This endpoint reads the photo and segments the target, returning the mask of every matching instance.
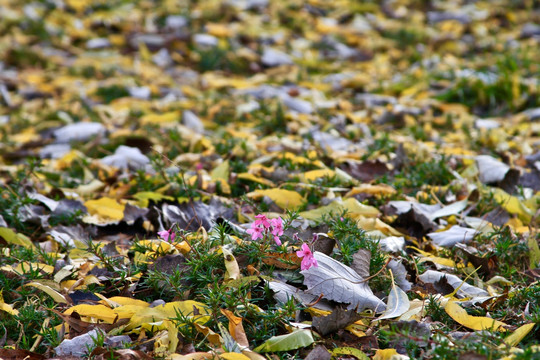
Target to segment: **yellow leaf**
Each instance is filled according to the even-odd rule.
[[[183,241],[179,243],[173,243],[174,248],[180,252],[181,253],[185,255],[191,251],[191,247],[188,242],[184,241]]]
[[[368,217],[355,214],[352,214],[352,218],[356,220],[357,225],[367,232],[370,233],[375,232],[379,232],[387,236],[402,236],[404,235],[389,225],[385,223],[379,219],[375,217]]]
[[[344,328],[348,331],[350,332],[354,335],[358,337],[362,337],[367,335],[366,334],[364,331],[366,328],[366,326],[364,326],[356,324],[351,324]]]
[[[178,335],[178,328],[174,322],[169,320],[165,320],[164,323],[166,326],[169,337],[169,341],[168,352],[169,354],[175,352],[176,348],[177,350],[179,340]]]
[[[208,327],[197,323],[194,323],[194,325],[198,332],[199,332],[205,336],[205,337],[212,345],[217,346],[221,346],[222,342],[222,340],[221,336],[213,331]]]
[[[66,189],[63,191],[68,192],[73,191],[82,196],[88,196],[104,188],[106,184],[96,179],[93,180],[89,183],[84,185],[81,185],[74,189]]]
[[[534,213],[526,206],[516,197],[510,195],[503,190],[498,188],[489,188],[493,195],[494,200],[502,206],[505,210],[511,214],[517,215],[524,223],[528,224],[531,220]]]
[[[362,204],[354,198],[349,198],[345,200],[339,199],[333,202],[326,206],[320,207],[316,209],[308,211],[300,212],[299,215],[304,218],[310,220],[319,220],[325,215],[329,215],[331,212],[335,215],[339,215],[345,211],[346,211],[348,215],[352,217],[356,215],[366,216],[371,217],[377,216],[380,212],[374,207]]]
[[[270,187],[274,187],[275,185],[273,182],[267,179],[256,176],[250,173],[241,173],[237,175],[238,180],[239,179],[256,182]]]
[[[101,218],[109,220],[118,221],[122,220],[124,216],[124,210],[125,206],[122,204],[120,204],[114,199],[106,197],[101,198],[96,200],[90,200],[85,202],[84,204],[91,215],[96,215]]]
[[[454,268],[456,267],[456,263],[451,259],[434,256],[426,256],[428,257],[424,257],[420,258],[418,262],[421,263],[428,261],[446,267]]]
[[[118,316],[113,310],[106,306],[101,304],[97,305],[80,304],[72,307],[66,310],[63,314],[70,315],[74,312],[76,312],[82,317],[87,317],[96,319],[104,321],[110,324],[114,323],[118,318]]]
[[[230,178],[229,180],[230,174],[230,165],[228,160],[226,160],[213,169],[210,175],[210,180],[214,181],[216,185],[219,183],[221,187],[221,191],[226,194],[231,194],[231,189],[229,184]]]
[[[460,306],[454,301],[448,301],[445,307],[445,310],[450,317],[460,324],[468,328],[475,330],[484,330],[503,331],[507,330],[502,326],[506,326],[506,324],[497,320],[486,317],[476,316],[472,316],[467,313],[467,311]]]
[[[229,179],[229,175],[230,171],[229,170],[230,166],[228,160],[226,160],[213,169],[210,175],[212,180],[216,180],[220,179],[226,181],[230,180]]]
[[[396,349],[378,349],[372,359],[375,360],[394,360],[394,356],[401,356],[397,353]]]
[[[0,299],[0,310],[1,310],[15,316],[19,314],[19,312],[18,310],[13,308],[13,306],[4,302],[3,299]]]
[[[170,354],[169,349],[171,342],[172,338],[166,328],[163,321],[159,322],[159,326],[151,326],[143,328],[152,332],[157,332],[157,334],[153,337],[154,341],[154,345],[153,352],[154,357],[164,358]]]
[[[280,159],[285,159],[290,161],[291,163],[299,165],[308,165],[312,163],[312,161],[304,157],[295,155],[295,154],[290,152],[286,152],[284,153],[279,153],[277,154]]]
[[[170,196],[165,195],[155,192],[139,192],[133,195],[134,199],[138,200],[138,205],[143,208],[147,208],[150,200],[157,202],[163,200],[175,201],[174,200],[174,198]]]
[[[54,273],[54,267],[50,265],[46,264],[30,262],[22,262],[16,265],[6,265],[1,267],[0,269],[5,271],[12,272],[19,274],[25,274],[29,272],[38,270],[45,273],[50,274]]]
[[[314,307],[310,307],[305,310],[313,316],[316,317],[324,316],[327,316],[331,314],[331,311],[324,310],[315,308]]]
[[[81,13],[90,5],[90,1],[86,0],[66,0],[67,5],[72,8],[78,13]]]
[[[379,184],[375,185],[367,184],[362,184],[352,188],[344,197],[351,197],[358,194],[381,195],[391,195],[396,193],[396,190],[392,187],[386,184]]]
[[[148,308],[148,306],[144,306],[132,304],[128,304],[130,305],[123,305],[112,309],[114,313],[118,315],[119,319],[130,318],[135,314],[147,308]]]
[[[537,323],[530,323],[522,326],[517,329],[510,335],[506,338],[504,340],[505,343],[513,347],[518,345],[529,332],[533,329],[536,324]]]
[[[234,256],[231,251],[223,247],[222,246],[222,250],[224,257],[226,269],[225,281],[232,280],[236,280],[241,277],[238,264]]]
[[[298,193],[294,191],[276,188],[272,189],[264,189],[266,190],[259,189],[254,191],[247,194],[247,196],[256,199],[264,197],[262,196],[267,196],[279,206],[279,208],[292,210],[296,209],[301,206],[304,202],[304,198]]]
[[[9,228],[5,227],[0,227],[0,237],[4,239],[8,244],[19,245],[24,247],[28,249],[35,249],[35,246],[29,238],[22,234],[16,233]]]
[[[145,115],[140,119],[142,125],[151,124],[156,124],[169,123],[177,121],[180,119],[180,113],[177,111],[171,111],[173,112],[169,112],[161,114],[156,114],[154,113]]]
[[[413,246],[409,246],[407,247],[413,249],[416,251],[420,253],[423,257],[419,259],[419,262],[422,263],[428,261],[430,261],[436,264],[442,265],[443,266],[455,268],[456,267],[456,263],[452,260],[451,259],[434,256],[430,253]]]
[[[150,304],[144,301],[132,298],[117,296],[109,298],[109,300],[114,302],[123,306],[128,305],[134,305],[143,307],[147,307],[151,305]]]
[[[305,172],[302,176],[303,180],[308,182],[310,181],[314,181],[320,178],[328,177],[330,178],[335,176],[336,174],[333,170],[329,169],[316,169],[318,170],[313,170]]]
[[[207,322],[210,318],[210,310],[202,303],[190,300],[185,301],[180,301],[167,303],[163,305],[151,308],[149,307],[143,308],[135,313],[133,315],[126,329],[129,330],[140,326],[144,323],[149,323],[161,320],[175,318],[180,314],[188,318],[192,318],[194,322],[203,323]],[[118,311],[119,308],[114,309]]]
[[[226,24],[212,23],[206,23],[205,27],[208,34],[218,37],[229,37],[232,35],[231,28],[230,30]]]
[[[25,285],[26,286],[30,286],[34,287],[43,291],[53,298],[57,303],[65,303],[67,304],[68,302],[64,296],[57,291],[46,285],[42,284],[38,282],[32,282]]]
[[[250,360],[250,358],[245,355],[240,353],[230,352],[231,353],[226,353],[220,354],[220,358],[222,359],[231,360]]]

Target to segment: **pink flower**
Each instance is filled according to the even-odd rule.
[[[257,223],[253,223],[251,228],[247,230],[247,233],[251,235],[252,240],[262,239],[263,237],[263,228],[262,228],[255,224]]]
[[[266,229],[270,227],[271,225],[267,217],[263,214],[258,214],[260,215],[256,215],[255,218],[258,219],[254,222],[255,226],[263,225],[264,229]]]
[[[279,247],[280,245],[281,247],[282,243],[280,239],[279,236],[274,236],[274,240]]]
[[[296,253],[298,257],[303,258],[301,262],[301,270],[307,270],[313,266],[318,268],[318,263],[309,247],[306,243],[302,243],[302,250],[297,251]]]
[[[173,232],[173,228],[172,227],[168,230],[165,230],[158,232],[158,236],[162,238],[164,241],[168,241],[173,242],[177,233]]]
[[[276,236],[280,236],[283,235],[283,222],[280,216],[277,218],[271,219],[270,222],[272,226],[272,231],[271,229],[272,234]]]

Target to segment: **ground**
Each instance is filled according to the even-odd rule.
[[[540,9],[536,1],[283,1],[279,0],[183,1],[0,0],[0,358],[15,358],[322,359],[540,359],[538,328],[540,317],[540,257],[538,223],[540,200],[540,51]]]

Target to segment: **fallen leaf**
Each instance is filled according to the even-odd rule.
[[[379,320],[395,318],[400,316],[409,310],[410,304],[407,294],[400,288],[395,285],[394,278],[392,273],[390,270],[392,278],[392,288],[388,297],[386,308],[385,312],[379,317],[375,320]]]
[[[253,350],[256,352],[266,352],[287,351],[297,349],[308,346],[314,343],[314,340],[310,330],[297,330],[289,334],[277,336],[272,337]]]
[[[335,348],[332,350],[332,354],[337,356],[342,355],[351,355],[355,357],[356,359],[361,360],[367,360],[370,358],[363,352],[355,348],[349,347],[337,347],[339,348]]]
[[[226,316],[229,321],[229,333],[238,344],[243,347],[249,347],[249,343],[242,323],[242,318],[236,316],[230,311],[226,309],[220,309],[221,312]]]
[[[16,233],[12,230],[6,227],[0,227],[0,237],[2,238],[9,244],[19,245],[29,249],[35,249],[35,246],[29,238],[23,234]]]
[[[458,277],[454,275],[432,270],[428,270],[417,277],[421,280],[426,283],[434,283],[445,277],[447,281],[454,289],[459,289],[456,294],[460,297],[475,297],[488,296],[489,294],[487,291],[471,285],[465,282]]]
[[[349,304],[346,309],[360,312],[367,308],[379,313],[385,310],[385,304],[373,294],[366,281],[351,268],[343,264],[320,252],[315,252],[314,256],[318,263],[318,267],[312,267],[307,270],[301,271],[304,276],[304,283],[308,288],[305,292],[341,303]]]
[[[515,330],[507,337],[504,340],[505,343],[510,346],[513,347],[517,346],[529,333],[537,324],[535,323],[530,323],[528,324],[522,325],[522,326]]]
[[[361,203],[357,200],[353,198],[349,198],[345,200],[339,199],[333,202],[326,206],[320,207],[316,209],[308,211],[300,212],[299,214],[302,218],[315,221],[319,220],[323,218],[323,216],[328,215],[332,213],[337,215],[346,212],[351,216],[361,216],[374,217],[378,215],[379,211],[375,208],[371,206],[365,205]]]
[[[234,280],[236,280],[240,278],[241,274],[240,275],[240,270],[237,262],[232,252],[224,247],[222,247],[223,257],[224,255],[225,266],[227,271],[225,275],[225,281]]]
[[[118,319],[118,315],[110,308],[104,305],[95,305],[82,304],[71,307],[64,312],[65,315],[70,315],[74,312],[76,312],[82,317],[86,317],[94,319],[101,320],[107,323],[112,324]]]
[[[119,203],[114,199],[106,197],[101,198],[96,200],[89,200],[84,203],[90,215],[95,215],[105,220],[118,221],[122,220],[124,216],[124,208],[125,206]]]
[[[312,321],[312,326],[323,336],[333,333],[348,326],[350,324],[355,322],[362,317],[355,311],[348,311],[338,306],[334,309],[330,315],[319,317],[314,317]]]
[[[247,196],[253,198],[257,199],[266,196],[276,203],[280,208],[284,209],[293,210],[299,208],[305,201],[303,197],[298,193],[294,191],[282,189],[275,188],[273,189],[262,190],[260,189],[256,190],[247,194]]]
[[[454,301],[449,300],[444,308],[447,314],[453,319],[460,324],[468,328],[475,330],[482,330],[503,331],[507,331],[504,327],[506,324],[500,321],[491,318],[479,316],[472,316],[467,313],[467,311],[460,306]]]
[[[53,289],[49,286],[42,284],[36,281],[25,284],[25,286],[30,286],[34,287],[43,291],[53,298],[57,303],[63,303],[67,304],[68,302],[64,296],[57,291]]]
[[[465,228],[457,225],[453,225],[450,229],[444,231],[438,232],[431,232],[426,235],[431,238],[436,245],[441,246],[447,247],[451,247],[459,243],[467,243],[471,241],[474,237],[476,233],[476,230],[471,228]]]

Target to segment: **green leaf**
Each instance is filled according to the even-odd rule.
[[[256,352],[264,352],[287,351],[292,350],[304,347],[311,345],[314,341],[311,331],[303,329],[301,330],[297,330],[292,333],[285,335],[278,336],[274,336],[258,347],[253,350]]]

